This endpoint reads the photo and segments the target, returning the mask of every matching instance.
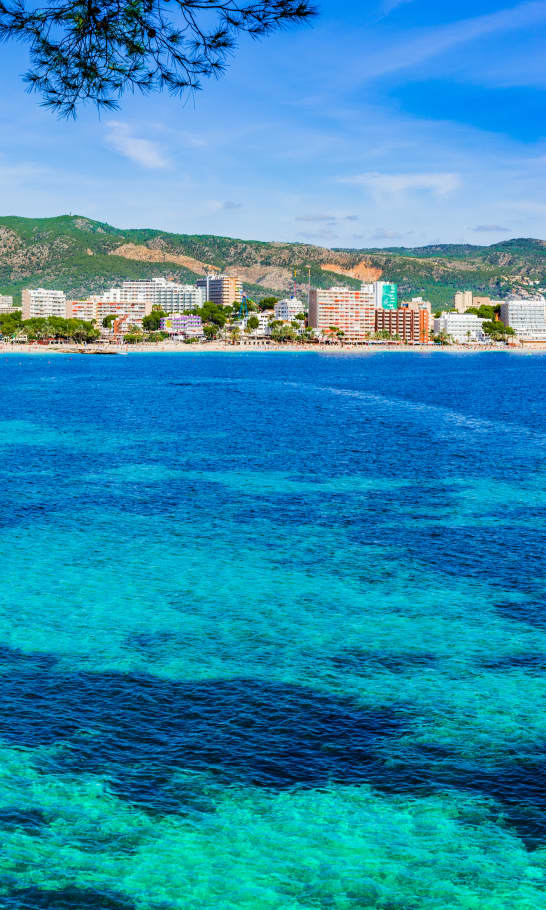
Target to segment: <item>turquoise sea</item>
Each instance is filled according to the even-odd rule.
[[[14,354],[0,357],[1,543],[0,615],[0,908],[107,910],[540,910],[546,889],[546,625],[545,590],[546,440],[544,355],[390,353],[367,356],[241,353],[96,357]]]

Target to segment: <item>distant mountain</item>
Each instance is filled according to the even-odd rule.
[[[284,293],[293,287],[295,273],[297,288],[303,292],[310,276],[311,285],[325,287],[342,284],[358,287],[362,281],[382,278],[398,282],[403,296],[420,295],[432,300],[435,306],[449,302],[457,289],[469,289],[500,298],[515,289],[532,290],[546,285],[546,242],[532,239],[514,239],[487,247],[467,245],[436,245],[419,248],[361,249],[329,249],[298,243],[258,242],[211,235],[174,234],[152,229],[122,230],[81,216],[65,215],[53,218],[35,219],[0,216],[0,293],[12,293],[19,299],[22,288],[40,286],[60,288],[76,297],[99,292],[123,280],[168,275],[185,282],[192,282],[205,273],[216,270],[240,274],[249,294]]]

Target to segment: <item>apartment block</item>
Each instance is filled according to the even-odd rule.
[[[204,278],[197,281],[197,287],[205,290],[205,299],[221,306],[237,306],[241,303],[242,295],[242,281],[237,276],[217,275],[209,275]]]
[[[429,343],[429,313],[425,308],[417,309],[406,308],[394,310],[377,308],[375,312],[375,332],[386,331],[392,336],[398,336],[404,343]]]
[[[277,301],[274,306],[274,311],[275,319],[278,319],[286,321],[292,321],[298,315],[305,312],[306,308],[302,301],[294,296]]]
[[[67,318],[74,318],[86,321],[92,321],[96,319],[96,304],[93,300],[90,299],[86,300],[67,301],[66,308],[66,312]]]
[[[375,307],[387,310],[396,310],[398,307],[398,287],[395,283],[378,281],[374,283],[375,293]]]
[[[546,341],[546,301],[544,297],[526,298],[511,298],[501,304],[501,320],[507,325],[514,329],[517,336],[524,341]]]
[[[370,304],[368,294],[345,287],[334,287],[327,289],[311,289],[310,296],[308,325],[318,331],[328,334],[333,326],[344,332],[345,339],[349,342],[358,342],[373,334],[375,330],[375,307]]]
[[[414,297],[410,299],[401,301],[400,306],[403,309],[417,310],[424,309],[431,315],[432,309],[430,301],[425,300],[420,296],[418,297]]]
[[[440,317],[434,320],[434,330],[435,334],[440,334],[444,333],[456,343],[464,343],[473,341],[484,342],[486,339],[482,327],[485,320],[473,314],[463,313],[443,312]]]
[[[13,302],[13,297],[5,295],[0,295],[0,315],[4,314],[9,314],[15,312],[18,308],[14,307]]]
[[[152,311],[152,305],[150,301],[145,300],[132,302],[132,303],[120,301],[99,299],[94,298],[95,312],[95,318],[100,327],[104,318],[110,315],[114,315],[118,318],[128,316],[131,324],[138,325],[142,325],[142,319]]]
[[[203,333],[203,324],[200,316],[192,314],[173,313],[172,315],[162,318],[160,324],[160,330],[175,335],[189,335],[198,336]]]
[[[158,307],[168,314],[185,313],[192,310],[201,308],[206,300],[205,289],[190,285],[168,284],[164,285],[158,285],[155,290],[155,295],[152,302],[154,307]]]
[[[22,292],[22,315],[23,319],[56,316],[66,318],[67,313],[66,298],[64,292],[56,290],[37,288],[39,289],[27,289]]]

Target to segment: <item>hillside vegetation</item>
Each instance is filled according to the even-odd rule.
[[[177,280],[191,283],[208,271],[238,272],[243,279],[246,291],[251,294],[284,293],[293,287],[294,271],[298,289],[306,289],[309,273],[312,286],[327,287],[340,284],[358,287],[362,279],[379,277],[398,282],[402,296],[423,295],[437,305],[448,304],[457,289],[467,289],[501,298],[514,289],[532,290],[546,285],[546,244],[541,240],[523,239],[512,240],[486,247],[466,245],[438,245],[420,248],[364,249],[328,249],[307,244],[251,241],[211,235],[174,234],[152,229],[123,230],[80,216],[66,215],[53,218],[35,219],[0,216],[0,293],[12,294],[19,300],[22,288],[39,286],[60,288],[76,298],[91,293],[98,293],[123,280],[168,275]]]

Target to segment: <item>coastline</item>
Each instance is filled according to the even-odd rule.
[[[408,353],[424,355],[436,353],[458,354],[495,353],[503,352],[529,355],[546,353],[546,343],[533,344],[510,347],[502,345],[479,346],[461,345],[391,345],[385,344],[367,345],[287,344],[248,345],[236,345],[213,342],[190,344],[165,342],[156,344],[138,344],[125,347],[123,353],[175,353],[179,354],[204,353],[311,353],[334,356],[344,355],[367,356],[379,353]],[[82,349],[82,345],[66,344],[0,344],[0,355],[25,354],[35,355],[68,354],[80,354],[84,350],[88,354],[110,355],[119,353],[119,349],[109,350],[105,345],[89,345]]]

